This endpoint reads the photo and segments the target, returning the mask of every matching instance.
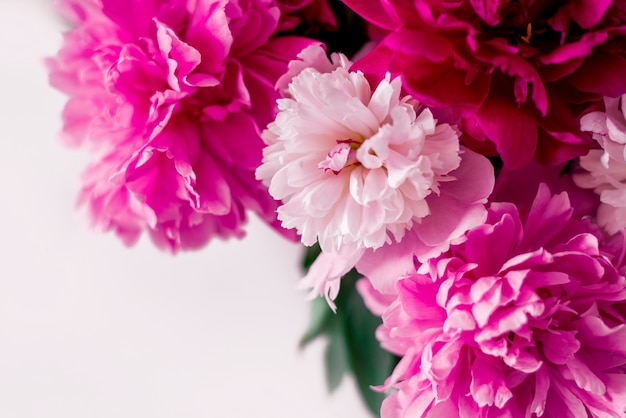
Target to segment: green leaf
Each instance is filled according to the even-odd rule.
[[[381,318],[374,315],[368,310],[354,284],[362,277],[354,269],[342,278],[341,291],[336,301],[338,316],[342,323],[343,335],[348,353],[347,357],[349,361],[350,370],[354,376],[362,398],[370,410],[375,416],[379,415],[380,407],[385,395],[372,390],[371,386],[381,385],[390,374],[398,361],[397,357],[381,348],[379,343],[375,336],[376,329],[382,322]]]
[[[311,307],[310,322],[305,334],[300,338],[299,347],[303,348],[316,338],[328,333],[334,319],[334,315],[324,298],[317,298],[311,302]]]
[[[362,277],[356,270],[352,270],[342,278],[340,291],[336,299],[337,313],[333,314],[324,298],[318,298],[312,303],[310,324],[300,342],[300,347],[303,347],[316,338],[325,336],[328,342],[325,353],[326,381],[330,392],[334,391],[341,383],[345,374],[350,373],[354,376],[362,398],[374,416],[378,416],[385,395],[372,390],[371,386],[381,385],[393,370],[399,359],[392,354],[382,349],[375,336],[376,329],[382,322],[381,318],[374,315],[368,310],[355,286],[356,282]],[[317,245],[306,249],[303,265],[307,270],[321,252]]]
[[[310,247],[306,247],[305,250],[305,254],[302,263],[304,270],[307,271],[321,252],[321,247],[320,249],[319,244],[316,243],[316,244]]]
[[[328,343],[326,347],[325,354],[326,381],[329,392],[332,393],[338,388],[342,381],[345,374],[349,372],[349,366],[348,351],[345,340],[343,327],[340,321],[333,321],[329,328],[328,339]]]

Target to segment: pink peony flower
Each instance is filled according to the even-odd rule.
[[[592,133],[593,137],[599,144],[602,149],[592,149],[587,155],[580,157],[580,166],[587,171],[574,174],[574,180],[579,187],[593,189],[600,197],[601,202],[597,212],[597,221],[610,235],[626,229],[626,109],[624,105],[626,94],[620,98],[615,99],[605,98],[606,112],[592,112],[584,116],[581,120],[581,129]]]
[[[403,358],[383,387],[393,391],[382,405],[382,418],[408,417],[622,417],[626,409],[626,278],[616,270],[611,253],[605,252],[593,225],[572,217],[572,210],[566,193],[552,196],[546,186],[542,184],[529,212],[522,217],[511,203],[492,203],[486,223],[468,232],[466,241],[421,265],[408,276],[398,278],[395,300],[386,309],[377,335],[385,348]],[[369,305],[382,299],[366,289],[365,295],[372,295]]]
[[[401,96],[401,81],[387,76],[373,89],[362,73],[348,71],[351,64],[342,54],[333,54],[330,62],[321,46],[310,46],[299,55],[300,60],[291,62],[287,73],[276,84],[286,97],[279,100],[279,114],[262,137],[268,144],[256,176],[266,182],[273,197],[283,202],[278,209],[278,218],[285,228],[295,228],[306,246],[319,242],[323,251],[301,283],[303,287],[312,288],[311,296],[324,295],[331,304],[338,292],[341,277],[364,258],[370,258],[372,252],[385,254],[387,246],[399,245],[408,230],[412,240],[419,240],[424,249],[416,256],[421,257],[429,251],[440,251],[470,228],[483,222],[486,212],[484,204],[493,187],[493,168],[486,158],[460,147],[456,130],[448,124],[438,124],[429,110],[420,106],[408,96]]]
[[[463,114],[464,144],[486,153],[498,152],[508,168],[519,168],[533,159],[541,163],[561,163],[588,152],[590,140],[579,128],[579,117],[590,109],[601,106],[602,96],[616,97],[626,92],[626,7],[623,2],[614,0],[557,2],[545,0],[526,2],[499,0],[485,2],[465,0],[458,1],[404,0],[345,0],[346,4],[369,21],[391,32],[372,53],[357,66],[366,73],[379,73],[390,70],[394,74],[401,74],[406,89],[417,99],[429,106],[452,106]]]
[[[422,108],[408,96],[402,97],[400,80],[386,77],[373,89],[362,73],[349,71],[350,63],[345,56],[334,54],[330,64],[321,46],[312,46],[302,52],[301,61],[291,62],[287,76],[279,81],[278,86],[288,84],[287,97],[279,100],[279,114],[263,136],[268,146],[264,151],[264,161],[257,171],[257,176],[268,184],[271,195],[284,203],[278,208],[278,217],[285,228],[295,228],[306,246],[319,242],[324,252],[338,252],[345,246],[355,249],[376,248],[402,239],[406,231],[425,221],[432,213],[432,201],[437,200],[449,183],[477,181],[485,199],[491,189],[492,175],[486,179],[478,177],[456,179],[453,173],[463,164],[456,131],[450,125],[437,123],[428,109]]]
[[[172,0],[168,1],[66,0],[61,3],[62,10],[75,22],[75,28],[66,34],[64,45],[56,58],[49,60],[51,84],[71,96],[64,110],[64,136],[70,144],[80,145],[87,141],[98,156],[85,174],[81,201],[89,210],[96,225],[115,232],[127,243],[133,243],[143,230],[147,230],[157,245],[172,252],[182,248],[197,248],[213,237],[242,236],[247,210],[251,210],[270,223],[275,223],[276,204],[253,174],[262,157],[261,129],[274,118],[276,93],[274,83],[287,70],[287,62],[312,41],[290,36],[274,37],[281,14],[275,0]]]

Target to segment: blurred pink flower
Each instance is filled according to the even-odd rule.
[[[385,384],[391,393],[382,406],[382,418],[437,417],[622,417],[626,407],[626,278],[617,271],[609,254],[604,252],[597,231],[591,224],[572,217],[572,210],[566,193],[552,196],[546,186],[542,184],[529,212],[521,218],[515,206],[509,203],[492,203],[486,223],[469,231],[465,242],[430,260],[397,282],[395,302],[390,303],[361,285],[378,312],[387,305],[378,335],[384,347],[403,358]]]
[[[251,210],[270,223],[275,223],[276,204],[253,174],[262,157],[261,129],[275,117],[275,81],[287,70],[287,62],[312,41],[290,36],[274,37],[282,13],[274,0],[63,0],[60,8],[74,23],[75,27],[65,35],[64,44],[57,57],[49,60],[51,84],[71,96],[64,110],[64,136],[69,144],[80,145],[86,141],[97,154],[96,159],[85,173],[81,201],[90,210],[95,225],[115,232],[127,243],[135,242],[142,230],[147,230],[159,247],[172,251],[182,248],[197,248],[213,237],[242,236],[247,210]]]
[[[562,163],[587,152],[591,141],[579,128],[579,117],[590,109],[601,105],[602,96],[616,97],[626,92],[626,8],[625,2],[615,0],[558,2],[543,0],[524,2],[505,0],[481,1],[383,0],[345,0],[346,4],[369,21],[391,32],[372,53],[356,66],[364,72],[402,74],[405,88],[417,99],[429,106],[452,106],[461,112],[463,117],[464,143],[475,150],[487,153],[498,152],[508,168],[519,168],[533,159],[544,164]]]
[[[586,171],[574,174],[574,180],[578,186],[594,190],[600,197],[601,202],[597,212],[597,222],[610,234],[614,234],[626,228],[626,109],[624,105],[626,94],[619,98],[605,98],[606,112],[592,112],[584,116],[581,120],[581,126],[584,131],[590,132],[602,149],[592,149],[587,155],[580,157],[580,166]]]

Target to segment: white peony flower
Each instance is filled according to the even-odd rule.
[[[593,149],[586,155],[580,158],[580,166],[587,171],[575,174],[573,178],[578,187],[594,189],[599,194],[601,202],[597,214],[597,222],[610,234],[615,234],[626,228],[626,108],[624,104],[626,94],[620,98],[605,98],[606,112],[591,112],[581,118],[581,129],[592,133],[593,138],[598,142],[602,149]]]
[[[266,145],[263,162],[257,171],[257,177],[266,183],[272,196],[284,203],[278,209],[278,217],[284,228],[296,228],[304,245],[313,245],[318,240],[324,252],[338,252],[346,245],[355,250],[380,247],[387,243],[401,240],[405,232],[430,214],[429,195],[439,195],[441,183],[455,180],[449,173],[458,168],[461,162],[458,134],[449,124],[438,124],[430,111],[408,96],[401,97],[401,79],[388,76],[373,90],[363,73],[349,71],[350,63],[345,56],[334,54],[330,66],[322,47],[314,46],[303,50],[299,64],[290,66],[291,73],[281,79],[283,85],[288,85],[285,98],[278,100],[279,114],[262,135]]]

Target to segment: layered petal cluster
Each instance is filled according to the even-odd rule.
[[[626,229],[626,108],[624,104],[626,100],[626,94],[619,98],[605,98],[606,112],[592,112],[584,116],[581,120],[581,126],[584,131],[590,132],[602,149],[592,149],[587,155],[580,157],[580,165],[586,172],[574,174],[574,180],[579,187],[595,190],[600,197],[601,202],[597,212],[597,221],[610,235]]]
[[[510,203],[492,204],[486,223],[469,231],[465,242],[451,247],[449,251],[420,265],[410,275],[399,278],[393,303],[361,285],[362,292],[373,295],[368,304],[383,312],[383,324],[377,332],[384,347],[403,358],[385,384],[385,389],[394,389],[382,405],[382,418],[412,417],[622,417],[626,406],[626,279],[614,266],[622,262],[604,250],[595,227],[575,218],[566,193],[552,196],[547,187],[542,184],[529,212],[522,214]]]
[[[350,63],[345,56],[334,54],[330,63],[321,46],[312,46],[302,52],[300,61],[292,62],[288,74],[277,83],[285,92],[286,97],[278,101],[279,111],[276,119],[262,135],[267,144],[262,163],[256,176],[268,184],[271,195],[284,203],[278,209],[278,217],[285,228],[295,228],[306,246],[319,242],[323,251],[337,253],[345,246],[355,250],[380,248],[383,244],[401,241],[406,231],[424,222],[433,212],[432,206],[449,184],[462,183],[481,190],[483,201],[492,189],[493,174],[482,179],[484,172],[458,177],[454,173],[464,164],[456,130],[448,124],[438,124],[429,110],[420,106],[408,96],[401,96],[401,82],[399,78],[391,80],[388,74],[374,89],[362,73],[349,71]],[[456,223],[441,213],[441,222]]]
[[[503,0],[486,1],[378,0],[345,0],[346,4],[369,21],[391,32],[373,52],[358,65],[365,73],[387,71],[402,75],[405,88],[417,99],[429,106],[451,106],[462,114],[465,145],[486,154],[499,152],[507,168],[519,168],[533,159],[541,163],[557,164],[588,152],[590,142],[579,126],[579,116],[600,105],[603,96],[617,97],[626,91],[626,4],[616,0],[588,1],[565,1],[539,0],[530,2]]]
[[[202,246],[212,237],[242,236],[247,210],[252,210],[269,223],[275,223],[276,204],[253,174],[262,157],[261,130],[275,117],[275,82],[287,70],[287,64],[311,40],[290,36],[275,36],[281,17],[280,6],[273,0],[63,0],[61,9],[74,23],[75,27],[65,35],[63,47],[55,58],[49,60],[51,84],[71,96],[64,110],[64,135],[68,143],[76,145],[88,143],[97,156],[85,173],[80,202],[90,210],[95,225],[115,232],[127,243],[133,243],[143,230],[147,230],[157,245],[171,251]]]

